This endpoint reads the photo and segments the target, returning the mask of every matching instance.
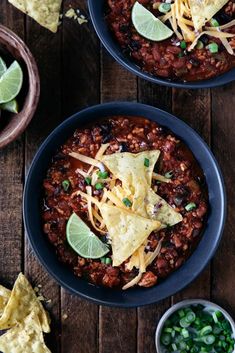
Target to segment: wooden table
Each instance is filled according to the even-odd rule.
[[[24,271],[33,284],[42,284],[44,295],[53,301],[47,306],[52,315],[52,332],[47,341],[52,353],[155,353],[154,333],[159,318],[172,303],[187,298],[210,298],[235,313],[235,220],[233,215],[235,207],[235,165],[234,161],[235,143],[234,111],[235,105],[234,84],[211,90],[186,90],[172,89],[154,85],[139,79],[120,67],[102,48],[90,22],[81,26],[71,20],[65,19],[57,34],[51,34],[8,4],[6,0],[0,0],[0,22],[14,30],[18,35],[24,39],[35,56],[39,68],[41,80],[41,98],[39,108],[30,126],[22,137],[0,152],[0,278],[2,284],[11,286],[20,271]],[[27,170],[38,147],[51,130],[70,115],[87,106],[114,100],[138,101],[156,106],[175,114],[192,126],[211,146],[222,168],[227,185],[228,197],[228,216],[223,240],[212,262],[203,273],[190,287],[173,297],[148,307],[128,310],[100,307],[72,295],[67,291],[59,287],[40,265],[29,245],[22,223],[22,193]],[[71,5],[82,10],[87,14],[86,0],[64,0],[64,12]]]

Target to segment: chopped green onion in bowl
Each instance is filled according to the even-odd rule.
[[[214,54],[214,53],[218,53],[219,48],[217,43],[213,42],[211,43],[206,47],[208,48],[210,52]]]
[[[203,300],[191,300],[186,300],[176,304],[172,307],[164,314],[159,323],[156,332],[156,347],[158,353],[201,353],[205,352],[216,353],[235,353],[235,324],[232,318],[225,310],[213,303]]]
[[[161,3],[158,8],[159,12],[164,13],[166,13],[170,11],[171,9],[171,4],[169,3]]]

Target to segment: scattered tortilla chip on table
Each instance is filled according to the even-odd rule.
[[[0,330],[8,329],[14,326],[19,322],[20,322],[33,311],[37,314],[43,331],[47,333],[50,332],[50,321],[49,316],[43,307],[41,303],[37,297],[32,287],[24,275],[20,273],[15,283],[12,291],[6,305],[0,318]]]
[[[10,3],[23,12],[31,17],[36,21],[42,26],[46,28],[55,33],[57,31],[59,23],[60,10],[62,2],[62,0],[8,0]]]
[[[124,209],[113,206],[106,204],[101,204],[100,209],[101,213],[107,227],[110,238],[112,242],[113,260],[113,266],[119,266],[133,254],[146,240],[152,231],[160,229],[161,223],[157,221],[148,219],[132,213]]]
[[[3,312],[10,297],[11,293],[11,291],[3,286],[1,284],[0,287],[0,316],[1,316]]]
[[[4,334],[0,338],[0,351],[7,353],[52,353],[46,346],[44,340],[40,322],[38,316],[38,312],[33,311],[26,317],[25,317],[23,321],[19,323],[14,327],[9,330]]]

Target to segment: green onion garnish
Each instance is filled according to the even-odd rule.
[[[150,163],[149,159],[145,158],[144,161],[144,165],[145,167],[149,167]]]
[[[186,49],[187,45],[185,41],[181,41],[180,43],[180,47],[183,49]]]
[[[217,53],[219,48],[218,49],[218,44],[213,42],[211,43],[207,46],[207,47],[211,53]]]
[[[107,179],[107,178],[109,174],[107,171],[103,172],[99,171],[98,173],[98,177],[102,179]]]
[[[215,19],[213,17],[210,21],[211,26],[216,27],[220,26],[219,25],[219,22]]]
[[[112,259],[110,258],[106,258],[105,262],[108,266],[109,265],[112,263]]]
[[[185,210],[189,212],[190,211],[191,211],[197,207],[195,203],[192,202],[190,203],[185,206]]]
[[[62,182],[62,186],[64,190],[64,191],[68,191],[68,190],[70,186],[70,181],[69,180],[65,180]]]
[[[132,202],[127,198],[124,198],[122,201],[125,206],[127,207],[131,207],[132,206]]]
[[[158,9],[161,13],[165,13],[169,12],[171,8],[171,4],[165,3],[161,3],[158,8]]]
[[[173,171],[168,171],[170,172],[165,173],[165,178],[170,179],[173,177]]]
[[[106,257],[105,259],[104,257],[100,259],[101,263],[105,264],[106,262]]]
[[[104,187],[105,186],[101,183],[96,183],[95,185],[95,189],[98,190],[102,190]]]
[[[196,47],[198,49],[203,49],[204,47],[204,45],[202,41],[198,40]]]
[[[85,180],[86,184],[89,185],[91,184],[91,178],[90,177],[86,177]]]

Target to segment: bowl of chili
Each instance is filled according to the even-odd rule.
[[[91,19],[96,32],[102,43],[107,50],[120,65],[141,78],[157,84],[173,87],[194,89],[215,87],[232,82],[235,78],[235,62],[232,54],[233,39],[232,34],[228,33],[232,39],[229,51],[228,53],[219,38],[215,38],[205,35],[199,37],[197,46],[192,51],[188,51],[188,45],[185,40],[173,37],[159,42],[155,42],[147,39],[137,33],[131,20],[132,5],[136,2],[131,0],[113,1],[102,0],[98,1],[89,0],[88,3]],[[235,11],[234,7],[230,12],[228,3],[224,8],[217,13],[208,25],[212,28],[220,28],[215,26],[221,24],[221,31],[224,31],[223,26],[227,26],[227,22],[232,24],[231,31],[233,34]],[[155,5],[150,0],[140,1],[138,2],[148,9]],[[202,33],[208,33],[206,26]],[[155,15],[157,10],[151,10]]]
[[[196,132],[183,122],[170,114],[153,107],[136,103],[115,102],[91,107],[80,112],[65,121],[52,132],[39,149],[33,161],[28,174],[24,192],[23,210],[26,229],[31,244],[40,261],[51,275],[56,279],[58,283],[72,292],[99,304],[123,307],[134,307],[153,303],[169,296],[185,287],[195,279],[206,266],[217,249],[222,235],[226,213],[226,199],[224,183],[219,167],[209,148]],[[138,121],[145,118],[145,125],[149,124],[163,133],[163,136],[169,136],[168,132],[164,134],[168,129],[191,150],[204,174],[208,192],[208,201],[209,207],[203,230],[197,246],[189,258],[185,258],[175,271],[171,273],[164,279],[160,280],[158,284],[148,288],[140,287],[135,287],[125,291],[115,286],[111,288],[97,281],[92,282],[85,278],[78,278],[75,267],[71,272],[71,266],[66,266],[65,261],[70,259],[70,251],[62,251],[63,256],[62,261],[58,261],[58,252],[56,253],[52,245],[58,246],[57,251],[63,249],[64,230],[55,242],[52,237],[58,232],[48,232],[48,225],[44,222],[48,215],[42,219],[42,214],[46,211],[45,206],[50,208],[55,199],[61,195],[65,195],[61,188],[52,191],[48,185],[52,171],[58,176],[64,173],[67,167],[60,165],[60,169],[56,171],[54,162],[63,159],[59,150],[63,146],[62,151],[75,145],[74,136],[85,141],[87,138],[90,146],[90,136],[82,137],[81,132],[85,128],[88,135],[90,130],[85,127],[89,125],[97,127],[93,132],[93,137],[99,139],[97,126],[105,119],[116,116],[117,122],[122,121],[124,116],[127,126],[131,124],[131,118],[135,119],[138,111]],[[56,198],[46,200],[46,204],[42,205],[45,186]],[[58,226],[64,228],[64,223],[57,224],[57,216],[54,220],[50,219],[52,228],[59,230]],[[96,262],[96,267],[112,268],[109,261]],[[191,212],[195,206],[187,204],[184,212]],[[59,201],[61,207],[66,206],[65,197]],[[48,240],[48,234],[53,245]],[[105,126],[101,127],[107,132]],[[166,141],[168,147],[170,142]]]

